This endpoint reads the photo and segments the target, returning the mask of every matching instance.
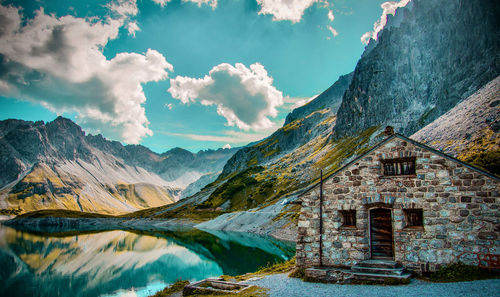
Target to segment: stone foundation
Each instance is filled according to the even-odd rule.
[[[349,271],[345,269],[335,268],[328,268],[325,267],[321,268],[309,268],[305,270],[305,274],[306,280],[310,280],[318,282],[331,283],[345,284],[351,282],[353,278],[353,274]]]

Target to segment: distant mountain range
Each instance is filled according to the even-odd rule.
[[[115,214],[168,204],[177,201],[186,187],[202,177],[207,184],[217,177],[208,178],[204,175],[212,176],[220,171],[225,163],[237,149],[225,149],[200,151],[196,155],[184,149],[176,148],[159,155],[140,145],[131,145],[123,146],[120,142],[107,140],[100,135],[86,135],[78,125],[66,118],[60,117],[49,123],[17,120],[5,120],[0,122],[0,208],[5,209],[19,209],[23,211],[56,208]],[[203,187],[205,184],[199,182],[189,188]]]

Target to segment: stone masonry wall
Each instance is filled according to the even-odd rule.
[[[324,202],[323,209],[323,266],[349,266],[366,259],[370,259],[369,232],[369,209],[379,207],[391,208],[392,214],[394,249],[394,259],[409,269],[417,271],[434,271],[441,265],[459,261],[468,264],[489,267],[499,267],[500,259],[500,182],[449,158],[434,153],[396,136],[391,140],[347,168],[328,178],[323,183]],[[319,266],[319,186],[317,186],[302,196],[302,209],[298,223],[297,264],[300,268]],[[416,175],[384,177],[380,160],[401,157],[416,157]],[[423,228],[407,228],[403,210],[409,208],[423,208]],[[341,227],[342,219],[339,210],[352,210],[356,210],[356,228]]]

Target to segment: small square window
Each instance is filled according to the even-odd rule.
[[[405,175],[415,175],[415,158],[401,158],[399,159],[392,159],[382,160],[384,173],[383,171],[384,176]]]
[[[404,211],[406,222],[406,227],[411,227],[409,228],[416,227],[423,227],[423,210],[421,209],[404,209]]]
[[[340,211],[340,212],[342,219],[342,223],[341,227],[348,227],[355,228],[356,226],[356,211],[354,210],[342,210],[344,211]]]

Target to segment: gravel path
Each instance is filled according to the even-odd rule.
[[[431,283],[413,279],[409,285],[397,286],[355,285],[341,285],[331,284],[309,283],[293,278],[288,278],[286,274],[275,274],[261,279],[248,282],[248,283],[270,289],[268,293],[272,297],[304,297],[308,296],[319,297],[336,296],[334,297],[349,296],[393,296],[398,297],[405,296],[436,296],[443,297],[450,296],[454,297],[465,296],[482,296],[493,297],[500,296],[500,279],[485,280],[469,282],[447,283]]]

